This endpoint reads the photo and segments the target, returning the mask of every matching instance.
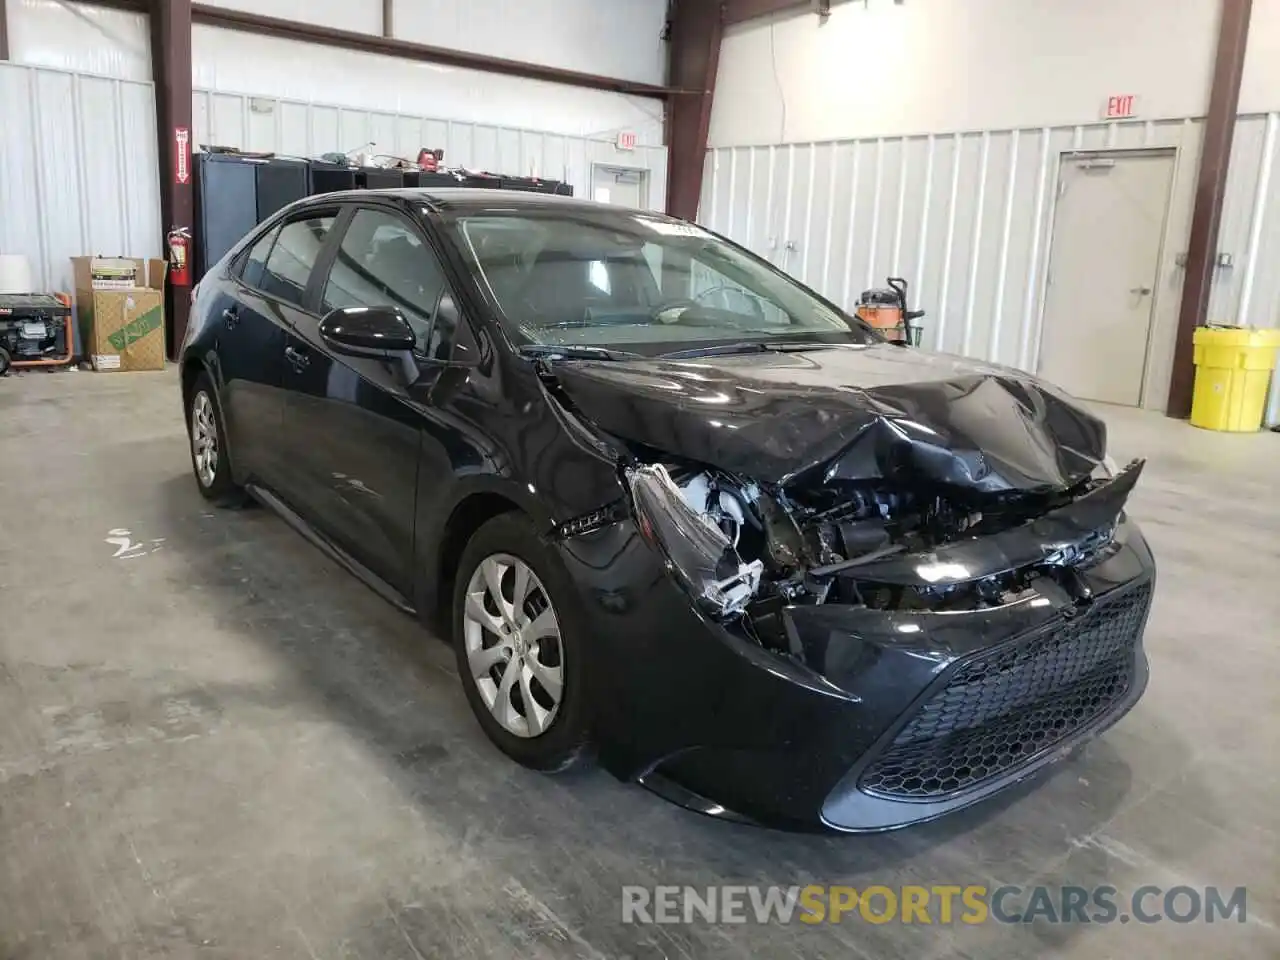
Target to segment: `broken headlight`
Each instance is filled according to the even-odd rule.
[[[662,552],[676,578],[705,612],[716,617],[726,617],[741,613],[759,588],[764,566],[760,559],[745,564],[736,549],[737,531],[721,514],[718,521],[712,513],[696,511],[663,464],[650,464],[626,469],[625,476],[632,497],[638,526],[643,536]],[[740,522],[739,517],[731,514],[729,519]]]
[[[1091,474],[1091,479],[1098,480],[1109,480],[1114,478],[1120,471],[1116,461],[1109,455],[1104,455],[1102,461],[1094,469]]]

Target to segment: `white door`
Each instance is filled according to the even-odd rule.
[[[1126,156],[1063,159],[1053,231],[1051,258],[1038,370],[1045,379],[1084,399],[1134,406],[1140,403],[1164,226],[1173,170],[1173,155],[1141,154]]]
[[[597,164],[593,166],[592,200],[637,209],[647,209],[647,171],[631,168],[617,167]]]

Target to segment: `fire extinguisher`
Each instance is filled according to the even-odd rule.
[[[167,235],[169,270],[171,282],[176,287],[186,287],[191,285],[190,257],[191,249],[191,232],[187,227],[172,228]]]

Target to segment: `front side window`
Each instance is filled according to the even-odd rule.
[[[537,211],[491,210],[458,218],[450,230],[508,324],[522,338],[547,345],[636,346],[650,344],[677,350],[696,342],[813,338],[838,342],[872,342],[876,336],[786,276],[737,247],[693,225],[633,212],[576,209]]]
[[[286,223],[281,230],[266,262],[260,287],[267,293],[301,307],[310,277],[326,238],[336,219],[335,215],[317,215],[311,217]]]
[[[392,213],[363,208],[356,212],[344,235],[324,289],[322,312],[343,307],[396,306],[416,333],[420,352],[428,352],[428,339],[437,305],[445,286],[444,274],[434,255],[408,223]]]

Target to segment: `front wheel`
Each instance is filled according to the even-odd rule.
[[[559,557],[539,538],[531,522],[520,513],[508,513],[490,520],[473,535],[459,562],[453,600],[453,628],[458,667],[468,701],[486,734],[504,753],[521,764],[545,772],[558,772],[579,765],[589,753],[589,713],[583,660],[585,656],[574,587]]]

